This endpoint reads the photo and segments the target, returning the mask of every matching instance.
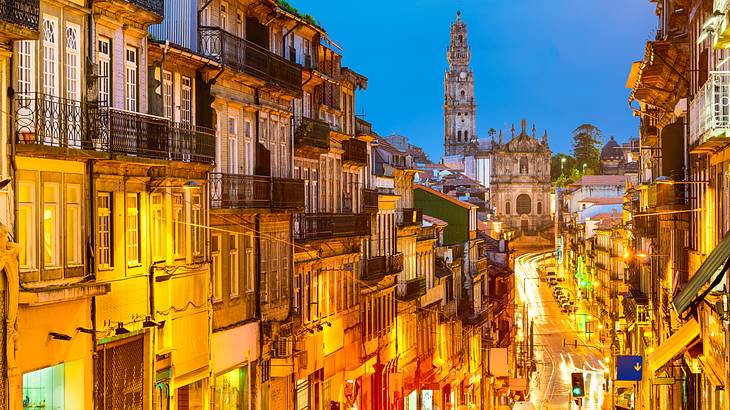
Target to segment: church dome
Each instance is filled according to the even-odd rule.
[[[621,148],[613,136],[611,136],[609,141],[605,144],[601,151],[601,160],[619,160],[623,158],[623,153]]]

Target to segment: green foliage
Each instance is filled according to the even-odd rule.
[[[573,155],[576,160],[576,165],[584,175],[597,174],[600,172],[600,149],[603,139],[601,130],[592,124],[582,124],[575,129],[572,134],[573,140]]]
[[[317,21],[316,21],[312,15],[308,14],[304,14],[300,13],[297,9],[285,0],[276,0],[276,4],[280,7],[304,20],[313,25],[318,25]]]
[[[575,158],[569,155],[561,153],[557,153],[559,154],[554,154],[551,158],[551,181],[555,182],[557,180],[562,176],[560,175],[567,176],[572,175],[572,171],[576,169],[577,162]]]

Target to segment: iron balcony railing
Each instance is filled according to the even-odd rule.
[[[423,218],[423,214],[422,209],[418,208],[405,208],[396,213],[396,219],[397,225],[401,227],[414,226],[420,226],[422,222]]]
[[[389,274],[396,274],[400,273],[403,269],[404,265],[404,256],[402,252],[398,252],[389,256]]]
[[[295,146],[300,147],[307,146],[320,149],[327,150],[329,146],[330,126],[326,122],[310,118],[302,117],[297,126],[295,132]]]
[[[699,147],[715,137],[730,138],[727,131],[730,131],[730,72],[711,72],[706,82],[699,90],[690,104],[690,115],[693,120],[690,125],[690,146]]]
[[[275,178],[267,176],[230,174],[222,173],[210,173],[211,205],[212,209],[244,209],[248,208],[299,209],[304,208],[304,184],[302,180]]]
[[[373,212],[377,212],[378,208],[378,191],[370,189],[363,189],[363,207],[365,211]]]
[[[346,213],[300,213],[294,215],[294,238],[298,241],[304,241],[326,239],[341,237],[366,236],[370,234],[370,214]]]
[[[251,75],[279,87],[286,89],[296,95],[301,95],[301,67],[248,40],[236,36],[218,27],[203,26],[199,27],[199,48],[201,53],[214,59],[241,72]]]
[[[23,144],[36,144],[48,146],[78,148],[82,148],[82,144],[88,146],[88,141],[81,141],[85,135],[84,128],[84,108],[81,102],[40,93],[21,93],[16,96],[16,106],[15,115],[17,142]]]
[[[38,31],[39,27],[39,11],[40,9],[39,0],[0,0],[0,20],[35,31]]]
[[[190,162],[212,163],[215,157],[215,132],[212,128],[169,121],[167,118],[102,106],[91,105],[88,110],[88,118],[93,148],[98,150],[121,154],[157,159]]]
[[[396,296],[398,300],[405,301],[410,301],[415,299],[426,294],[426,277],[417,277],[412,279],[402,282],[398,284],[397,292]]]
[[[367,148],[367,144],[366,142],[355,139],[344,140],[342,144],[344,151],[342,158],[344,162],[360,165],[367,165],[368,161]]]
[[[377,281],[383,278],[387,275],[388,269],[387,256],[378,256],[372,257],[367,259],[366,264],[366,268],[363,274],[363,280],[370,281]]]

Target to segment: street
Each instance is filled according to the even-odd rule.
[[[585,395],[581,409],[601,409],[604,401],[604,373],[607,367],[599,348],[587,341],[584,333],[586,316],[579,311],[575,313],[563,313],[552,294],[553,287],[549,286],[543,277],[539,277],[537,267],[543,261],[551,257],[551,253],[527,254],[517,257],[515,261],[516,284],[520,303],[526,300],[527,316],[533,323],[536,370],[532,378],[530,399],[537,409],[570,409],[579,408],[571,399],[571,372],[583,372],[585,383]]]

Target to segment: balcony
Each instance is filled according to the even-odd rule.
[[[200,26],[199,31],[199,49],[201,53],[212,58],[221,63],[238,71],[255,77],[274,87],[282,89],[295,96],[300,96],[302,92],[301,85],[301,67],[248,40],[236,36],[218,27]]]
[[[404,256],[402,252],[399,252],[394,254],[389,257],[389,273],[394,274],[398,274],[403,270],[404,264]]]
[[[414,300],[426,294],[426,277],[417,277],[398,284],[397,292],[396,296],[398,300],[406,302]]]
[[[330,126],[326,122],[310,118],[302,117],[295,131],[295,147],[298,149],[303,149],[312,151],[317,154],[325,152],[329,149],[329,142]]]
[[[0,0],[0,39],[11,41],[37,38],[39,27],[39,0]]]
[[[342,158],[344,163],[362,166],[366,166],[368,164],[367,143],[356,139],[349,139],[342,142],[342,144],[344,151]]]
[[[215,132],[212,128],[172,122],[165,118],[146,114],[105,107],[90,107],[88,111],[89,115],[89,124],[96,124],[90,131],[94,149],[118,154],[155,159],[190,162],[212,163],[215,157]]]
[[[223,173],[211,173],[210,179],[211,199],[211,208],[216,209],[304,209],[304,188],[303,181],[291,179],[273,178],[267,176],[227,174]]]
[[[92,141],[81,139],[86,137],[84,115],[85,106],[79,101],[72,100],[39,93],[23,93],[17,95],[15,115],[17,142],[21,144],[31,144],[55,147],[84,149],[93,149]]]
[[[677,184],[665,184],[657,184],[656,195],[656,202],[658,207],[673,207],[686,205],[686,189],[687,185],[679,183]]]
[[[344,237],[366,236],[370,235],[370,214],[342,213],[300,213],[294,215],[294,239],[299,241],[323,240]]]
[[[690,104],[690,118],[697,119],[690,124],[690,137],[689,141],[691,152],[697,153],[715,150],[730,143],[730,72],[712,72],[707,81],[697,93]]]
[[[363,192],[363,207],[366,212],[374,213],[378,211],[378,190],[364,189]]]
[[[421,226],[423,218],[423,213],[421,208],[405,208],[396,213],[396,222],[399,227]]]
[[[394,275],[400,273],[403,267],[403,253],[397,253],[389,256],[377,256],[367,259],[365,272],[363,274],[363,280],[367,281],[376,282],[389,275]]]
[[[472,265],[472,275],[473,277],[477,277],[479,275],[484,274],[487,272],[488,268],[488,258],[484,257],[479,259],[474,263]]]

